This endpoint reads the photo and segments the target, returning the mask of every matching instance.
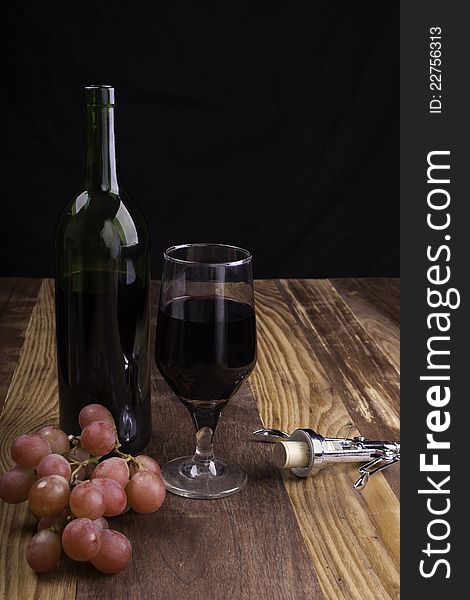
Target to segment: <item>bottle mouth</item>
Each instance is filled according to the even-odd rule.
[[[115,92],[114,87],[107,85],[90,85],[85,87],[85,104],[88,106],[114,106],[115,100]]]

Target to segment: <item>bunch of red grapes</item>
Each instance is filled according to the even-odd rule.
[[[79,423],[82,430],[80,436],[69,436],[56,426],[46,426],[36,433],[21,435],[11,445],[11,455],[17,466],[0,477],[0,498],[6,502],[16,504],[27,500],[31,512],[39,518],[38,531],[29,542],[26,552],[26,559],[30,567],[38,573],[48,572],[57,567],[63,550],[68,557],[77,561],[90,561],[96,569],[105,573],[117,573],[126,567],[132,556],[132,547],[128,538],[120,532],[108,528],[106,517],[113,517],[132,509],[138,513],[152,513],[160,508],[165,498],[165,490],[158,463],[149,456],[141,455],[135,457],[120,452],[114,420],[110,412],[103,405],[91,404],[82,409],[79,415]],[[113,457],[101,459],[113,453]]]

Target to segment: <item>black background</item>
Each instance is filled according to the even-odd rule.
[[[1,192],[2,251],[0,257],[0,275],[53,275],[53,229],[60,212],[80,186],[83,164],[84,124],[82,87],[93,82],[116,86],[118,156],[121,181],[143,209],[151,230],[153,274],[159,276],[161,250],[172,244],[195,241],[217,241],[245,246],[253,251],[256,277],[398,275],[399,267],[399,101],[399,3],[393,1],[203,2],[29,2],[17,0],[4,3],[1,31],[4,92],[1,96],[4,159]]]

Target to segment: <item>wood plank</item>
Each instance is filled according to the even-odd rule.
[[[310,329],[315,350],[326,369],[333,375],[343,400],[366,436],[376,435],[380,432],[388,438],[396,438],[399,431],[399,384],[396,370],[382,352],[377,352],[373,341],[341,299],[329,282],[317,280],[293,280],[288,283],[284,281],[279,285],[286,299],[292,301],[292,308]]]
[[[17,364],[19,354],[24,341],[24,337],[38,294],[41,283],[41,279],[21,278],[0,278],[0,338],[1,342],[0,349],[0,411],[10,383],[12,376]]]
[[[331,283],[341,297],[344,302],[355,316],[379,349],[380,349],[396,369],[398,373],[400,369],[399,320],[396,319],[400,311],[391,310],[391,305],[395,303],[399,306],[399,288],[393,279],[373,280],[365,279],[334,279]],[[383,286],[379,284],[383,281]]]
[[[344,296],[353,296],[356,292],[361,296],[366,296],[369,303],[375,306],[376,310],[389,319],[398,325],[400,324],[400,278],[335,278],[330,280],[334,287]]]
[[[362,435],[371,438],[393,440],[399,440],[399,381],[398,372],[387,357],[376,345],[371,337],[359,323],[356,317],[345,304],[330,282],[318,280],[293,280],[288,283],[284,281],[279,284],[281,290],[288,301],[293,301],[292,307],[300,316],[312,346],[325,369],[332,374],[334,380],[349,413],[354,416],[354,420]],[[387,469],[384,474],[395,493],[399,496],[399,468]]]
[[[2,472],[13,465],[8,450],[14,438],[21,433],[38,430],[42,425],[58,422],[57,386],[55,360],[55,333],[53,288],[51,280],[44,280],[40,289],[38,302],[34,308],[26,333],[23,347],[3,407],[0,418],[0,467]],[[35,529],[36,519],[28,512],[26,503],[16,505],[0,504],[0,586],[0,598],[59,600],[68,600],[75,597],[75,582],[72,572],[74,567],[59,569],[48,575],[39,577],[30,570],[25,559],[25,549]]]
[[[344,373],[350,368],[346,363],[354,353],[367,351],[350,343],[347,354],[340,338],[344,334],[355,336],[358,331],[348,332],[349,324],[333,320],[338,298],[331,304],[332,289],[327,282],[282,282],[266,281],[257,283],[256,293],[259,339],[258,366],[251,379],[265,425],[292,431],[296,428],[309,426],[328,436],[352,436],[358,434],[357,425],[363,426],[362,411],[355,410],[354,403],[344,401],[347,390]],[[298,479],[289,473],[285,474],[285,483],[325,597],[334,599],[367,598],[397,598],[399,587],[399,506],[397,498],[382,474],[374,476],[362,494],[355,491],[351,487],[357,476],[356,468],[350,465],[336,467],[304,480]],[[325,328],[327,319],[333,319],[329,331],[323,335],[311,326],[313,321]],[[381,425],[367,420],[369,431],[379,434]],[[372,392],[364,400],[366,410],[375,410],[368,405],[374,404]],[[324,360],[328,352],[334,352],[337,365],[333,369],[332,360]],[[391,393],[396,391],[396,370],[389,374],[394,382]],[[306,309],[297,301],[299,292]],[[397,431],[389,426],[389,433]]]
[[[298,521],[286,511],[286,498],[277,473],[270,465],[270,446],[251,442],[249,433],[259,422],[253,397],[246,386],[224,413],[215,444],[221,454],[235,459],[249,470],[251,485],[237,496],[214,502],[190,501],[170,495],[162,510],[150,517],[128,514],[114,520],[116,528],[129,533],[135,549],[132,567],[124,574],[107,578],[86,565],[79,565],[78,598],[96,597],[98,588],[100,598],[187,597],[219,597],[250,598],[267,593],[272,598],[322,597],[303,546],[297,522],[315,566],[323,594],[329,598],[398,598],[398,501],[382,474],[373,478],[362,494],[350,489],[357,474],[352,466],[337,467],[304,481],[286,473],[284,480]],[[259,364],[251,380],[265,424],[289,429],[309,425],[329,435],[356,435],[362,412],[343,399],[350,386],[358,392],[363,382],[363,375],[351,380],[345,347],[357,351],[364,345],[372,357],[372,384],[384,357],[371,335],[369,340],[350,303],[350,316],[341,297],[331,288],[328,294],[323,281],[312,293],[311,282],[296,282],[301,288],[294,291],[272,281],[257,284],[259,343]],[[30,426],[32,430],[57,417],[51,281],[41,287],[41,301],[33,313],[22,352],[0,420],[0,458],[3,468],[9,461],[7,451],[13,437]],[[74,598],[77,567],[65,559],[63,568],[46,577],[33,575],[24,561],[24,550],[33,529],[33,520],[27,517],[24,506],[0,507],[1,568],[7,576],[0,578],[0,597],[37,598]],[[155,431],[152,446],[159,460],[192,451],[194,433],[185,409],[172,399],[159,375],[153,372]],[[322,316],[320,326],[329,336],[318,336],[317,313],[325,313],[332,323],[329,330]],[[331,334],[333,359],[323,347]],[[389,385],[387,403],[393,404],[393,384]],[[371,431],[382,426],[372,420],[366,424]],[[366,404],[374,404],[374,392],[365,397]]]
[[[264,597],[276,599],[321,598],[322,594],[279,472],[271,464],[269,447],[252,441],[249,434],[262,425],[250,387],[245,385],[224,411],[217,431],[215,443],[216,452],[240,464],[248,473],[249,483],[245,489],[231,497],[214,501],[189,500],[169,494],[161,510],[153,515],[126,514],[111,521],[134,542],[133,564],[123,573],[109,578],[98,573],[89,565],[81,565],[77,589],[77,600],[96,598],[97,587],[101,598],[141,599],[150,597],[195,599],[224,597],[249,600]],[[149,452],[161,462],[194,452],[195,434],[188,412],[173,395],[154,366],[152,376],[154,433]],[[157,290],[153,287],[154,316],[156,312]]]

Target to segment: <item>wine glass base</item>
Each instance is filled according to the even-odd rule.
[[[244,470],[235,464],[219,458],[215,458],[207,465],[194,460],[193,456],[187,456],[174,459],[163,466],[161,473],[167,490],[174,494],[189,498],[206,499],[213,499],[225,497],[234,494],[243,488],[247,481],[247,476]]]

